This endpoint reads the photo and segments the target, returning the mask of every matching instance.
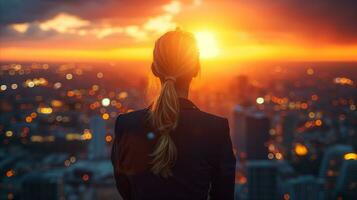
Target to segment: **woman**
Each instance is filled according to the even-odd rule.
[[[235,158],[232,152],[232,147],[229,132],[229,127],[227,119],[201,111],[188,99],[189,87],[192,79],[197,76],[200,69],[198,48],[194,36],[187,32],[178,30],[168,32],[156,41],[153,56],[152,73],[161,80],[161,90],[159,95],[148,108],[118,116],[115,125],[115,138],[112,150],[112,160],[117,188],[123,199],[147,200],[187,200],[191,199],[198,200],[205,199],[232,200],[234,196],[234,190]]]

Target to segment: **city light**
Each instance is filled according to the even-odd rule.
[[[305,145],[298,143],[295,145],[295,150],[294,148],[296,155],[300,156],[304,156],[307,155],[308,151],[308,149]]]
[[[334,83],[342,85],[348,85],[352,86],[354,85],[354,81],[349,78],[345,77],[337,77],[334,79]]]
[[[41,113],[42,114],[51,114],[52,112],[53,111],[51,107],[41,107],[39,108],[38,108],[37,112]]]
[[[284,194],[283,198],[284,196],[284,200],[290,200],[290,195],[288,194]]]
[[[275,155],[276,159],[278,160],[282,160],[283,159],[283,155],[281,153],[277,152]]]
[[[32,81],[27,81],[26,84],[29,88],[31,88],[35,86],[34,82]]]
[[[66,74],[66,79],[68,80],[72,80],[73,79],[73,75],[71,74]]]
[[[108,120],[110,116],[109,115],[108,113],[104,113],[102,116],[102,117],[104,120]]]
[[[15,174],[14,170],[10,169],[12,170],[8,170],[6,173],[6,176],[9,178],[14,176]]]
[[[11,131],[6,131],[5,133],[6,137],[12,137],[13,136],[13,132]]]
[[[14,90],[18,88],[18,85],[14,83],[15,84],[11,84],[11,88]]]
[[[242,175],[243,176],[239,176],[238,179],[239,184],[246,184],[247,182],[247,178],[246,177]]]
[[[34,119],[30,116],[27,116],[25,119],[25,120],[27,123],[31,123],[33,120]]]
[[[263,104],[264,102],[264,98],[263,97],[259,97],[256,99],[256,103],[259,104]]]
[[[33,79],[28,79],[23,83],[24,87],[27,87],[32,88],[36,86],[46,86],[48,83],[47,79],[43,78],[35,78]]]
[[[311,98],[313,101],[317,101],[318,99],[318,95],[315,94],[311,96]]]
[[[316,120],[315,123],[316,126],[321,126],[322,124],[322,120],[318,119],[320,120]]]
[[[37,117],[37,113],[36,112],[32,112],[30,115],[31,118],[36,118]]]
[[[118,96],[119,99],[124,99],[128,97],[128,93],[124,91],[122,92],[120,92]]]
[[[355,153],[348,153],[344,155],[344,159],[347,160],[357,160],[357,154]]]
[[[306,103],[302,103],[301,106],[302,109],[307,109],[308,108],[308,104]]]
[[[51,105],[54,107],[61,107],[63,104],[63,102],[59,100],[52,100]]]
[[[92,88],[92,90],[97,91],[99,90],[99,86],[97,85],[93,85]]]
[[[88,174],[84,174],[82,177],[82,180],[86,182],[87,181],[89,180],[90,176]]]
[[[77,162],[76,161],[76,157],[75,156],[71,156],[70,158],[70,162],[73,163]]]
[[[7,88],[7,86],[5,85],[1,85],[0,88],[1,91],[5,91]]]
[[[110,135],[106,135],[105,138],[106,142],[109,143],[113,140],[113,137]]]
[[[92,139],[92,134],[89,129],[85,129],[83,134],[82,135],[82,140],[88,140]]]
[[[64,164],[66,167],[70,166],[71,163],[70,160],[66,160],[65,159]]]
[[[272,136],[276,135],[276,130],[274,129],[270,129],[269,132],[270,135]]]
[[[54,85],[54,89],[58,89],[62,87],[62,84],[59,82],[55,82],[57,83],[54,83],[53,87]]]
[[[12,193],[8,193],[7,197],[8,199],[9,200],[13,200],[14,198],[14,194]]]
[[[315,113],[313,112],[309,112],[309,117],[311,118],[315,118]]]
[[[109,98],[103,98],[102,101],[102,105],[105,107],[109,106],[111,101]]]
[[[30,139],[31,139],[32,142],[54,142],[55,140],[55,136],[46,136],[36,135],[32,135]]]
[[[102,77],[103,79],[104,74],[102,72],[98,72],[97,74],[97,78],[101,79]]]
[[[76,133],[68,133],[69,134],[66,134],[65,138],[67,138],[65,139],[69,141],[78,140],[83,140],[84,136],[82,134]],[[87,135],[86,137],[88,137]]]
[[[314,70],[312,68],[308,68],[306,72],[308,75],[313,75],[314,74]]]

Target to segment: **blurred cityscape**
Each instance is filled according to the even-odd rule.
[[[235,200],[260,199],[308,200],[357,199],[357,70],[356,63],[300,63],[260,64],[256,63],[241,69],[239,73],[221,78],[202,80],[200,84],[194,83],[190,97],[201,110],[228,117],[230,122],[231,136],[237,160]],[[103,200],[121,199],[116,189],[109,157],[113,134],[114,121],[118,114],[130,112],[148,105],[146,90],[148,82],[146,74],[135,73],[129,74],[123,69],[129,68],[118,64],[66,64],[44,63],[0,63],[0,199],[49,200]]]

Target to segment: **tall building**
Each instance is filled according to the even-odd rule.
[[[299,176],[295,178],[290,179],[283,183],[284,191],[282,195],[284,199],[297,200],[303,199],[306,200],[323,200],[324,198],[323,181],[320,179],[310,175],[302,175],[304,176]]]
[[[95,115],[97,116],[93,116],[90,120],[90,129],[92,133],[92,138],[89,144],[89,149],[88,153],[90,159],[100,159],[105,158],[108,156],[107,151],[105,139],[106,129],[106,124],[104,120],[99,116]]]
[[[235,95],[235,101],[239,104],[237,105],[247,106],[251,103],[249,99],[249,94],[252,94],[248,91],[251,89],[248,76],[243,75],[237,76],[233,86],[234,87],[236,92]]]
[[[344,155],[348,153],[353,152],[353,150],[352,146],[346,145],[333,145],[335,146],[328,147],[325,152],[322,160],[319,173],[319,177],[324,180],[325,184],[325,188],[327,192],[326,197],[327,195],[327,199],[331,199],[333,194],[332,193],[333,190],[336,186],[336,181],[341,169],[341,167],[344,161]]]
[[[250,108],[245,108],[241,106],[237,106],[234,111],[233,139],[233,143],[234,147],[237,152],[239,157],[245,159],[252,160],[256,160],[267,159],[268,151],[266,143],[269,139],[270,119],[261,112],[254,110]]]
[[[20,199],[27,200],[61,200],[65,198],[64,189],[63,172],[52,170],[46,172],[38,171],[30,173],[26,175],[22,184],[21,191],[22,198]]]
[[[285,152],[287,156],[288,160],[291,157],[292,143],[294,139],[295,130],[298,122],[298,117],[296,114],[292,113],[287,113],[286,115],[282,117],[282,125],[283,143],[285,148]]]
[[[340,173],[337,179],[336,186],[333,197],[333,199],[353,199],[357,197],[357,160],[345,160],[342,165],[340,172]]]
[[[325,179],[328,189],[331,189],[335,187],[336,180],[344,160],[344,155],[347,153],[353,152],[353,150],[352,146],[346,145],[337,145],[329,147],[328,147],[325,152],[321,164],[319,175],[320,178]]]
[[[253,161],[247,161],[247,173],[248,195],[248,200],[273,200],[278,199],[277,190],[278,192],[278,176],[277,161],[267,160],[257,160]]]

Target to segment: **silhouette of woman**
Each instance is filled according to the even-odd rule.
[[[111,156],[117,188],[123,199],[148,200],[187,200],[191,199],[198,200],[204,199],[217,200],[234,200],[235,158],[232,151],[232,146],[229,134],[229,127],[227,119],[201,111],[188,99],[189,87],[192,79],[197,76],[200,69],[199,54],[195,38],[192,34],[181,30],[174,30],[166,33],[156,41],[153,53],[153,62],[151,68],[153,74],[161,80],[161,90],[159,95],[148,108],[120,115],[116,118],[115,129],[115,137]]]

